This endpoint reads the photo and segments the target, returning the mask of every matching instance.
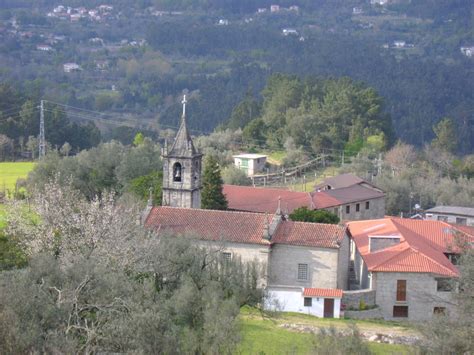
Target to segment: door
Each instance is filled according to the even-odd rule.
[[[334,316],[334,299],[326,299],[325,297],[324,302],[324,318],[333,318]]]

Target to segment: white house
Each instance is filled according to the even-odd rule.
[[[474,46],[470,46],[472,47],[460,47],[460,49],[461,53],[467,57],[473,57],[474,55]]]
[[[258,172],[262,172],[265,166],[267,157],[266,155],[256,154],[242,154],[233,156],[235,166],[242,170],[244,170],[247,174],[249,176],[255,175]]]
[[[286,28],[282,30],[283,35],[285,36],[292,35],[296,35],[297,37],[298,33],[297,30],[290,28]]]
[[[277,286],[267,287],[267,296],[265,308],[276,311],[304,313],[322,318],[340,318],[341,300],[344,292],[340,289],[308,288],[292,287]]]
[[[76,71],[78,71],[82,70],[81,66],[76,63],[65,63],[63,66],[63,68],[64,72],[68,73]]]

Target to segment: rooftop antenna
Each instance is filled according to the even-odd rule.
[[[45,131],[44,118],[44,100],[40,100],[40,122],[39,143],[39,159],[41,160],[45,157],[46,151]]]

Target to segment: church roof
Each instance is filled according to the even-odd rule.
[[[194,156],[198,154],[197,150],[195,148],[187,127],[185,116],[183,114],[181,121],[180,127],[176,136],[173,144],[168,152],[168,155],[175,156],[179,156],[190,157]]]
[[[157,206],[152,209],[145,222],[146,227],[154,229],[159,232],[169,232],[184,235],[191,235],[203,240],[266,245],[280,244],[324,248],[337,249],[346,234],[346,228],[338,225],[289,221],[285,220],[281,221],[270,240],[264,238],[266,229],[273,216],[259,213],[195,209]]]

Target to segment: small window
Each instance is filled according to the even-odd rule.
[[[298,280],[304,280],[304,281],[308,280],[308,264],[298,264],[298,274],[297,276]]]
[[[444,307],[434,307],[433,314],[438,315],[445,315],[446,313],[446,308]]]
[[[350,205],[347,205],[346,208],[346,214],[349,214],[350,212]]]
[[[304,307],[312,307],[312,298],[310,297],[305,297],[304,300]]]
[[[365,204],[365,208],[367,211],[370,207],[370,202],[368,201],[367,200]]]
[[[467,218],[464,218],[456,217],[456,224],[461,225],[467,225]]]
[[[406,280],[397,280],[397,287],[396,300],[399,301],[406,301]]]
[[[449,292],[453,291],[453,280],[446,278],[440,278],[435,280],[437,280],[437,291],[440,292]]]
[[[232,253],[228,252],[224,252],[223,251],[222,256],[225,261],[231,261],[232,257]]]
[[[360,210],[360,205],[358,202],[356,205],[356,212],[359,212]]]
[[[441,215],[437,217],[438,222],[439,221],[448,222],[448,218],[447,216],[443,216]]]
[[[393,317],[396,318],[407,318],[408,316],[408,306],[394,306],[393,309]]]

